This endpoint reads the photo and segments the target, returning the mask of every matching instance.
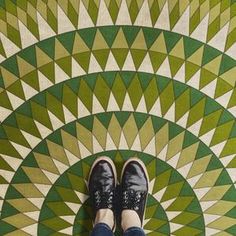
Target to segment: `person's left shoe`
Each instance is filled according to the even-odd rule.
[[[113,213],[113,219],[114,225],[111,227],[113,231],[115,227],[115,206],[114,208],[115,202],[115,195],[117,180],[117,175],[115,166],[111,159],[107,157],[99,157],[94,163],[90,171],[88,183],[88,187],[90,196],[92,200],[95,216],[95,220],[97,222],[100,215],[107,217],[106,215],[110,216],[109,211],[110,209]],[[99,219],[103,222],[110,222],[112,219]]]

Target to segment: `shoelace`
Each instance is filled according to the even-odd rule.
[[[145,195],[145,192],[130,190],[128,191],[124,191],[123,194],[122,202],[123,208],[130,209],[134,209],[132,210],[138,211],[140,207],[140,203],[143,199]]]
[[[98,208],[106,206],[107,208],[111,209],[113,206],[114,191],[106,192],[102,192],[97,190],[94,194],[95,198],[94,201],[95,199],[95,207]]]

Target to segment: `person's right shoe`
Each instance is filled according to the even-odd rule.
[[[148,192],[148,185],[149,181],[147,172],[145,166],[141,160],[137,158],[130,158],[125,164],[123,168],[121,176],[122,201],[122,209],[120,210],[132,210],[136,212],[140,218],[141,226],[143,225],[144,216],[145,212],[147,198]]]

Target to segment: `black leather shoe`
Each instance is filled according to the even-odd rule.
[[[148,182],[149,184],[148,175],[145,166],[141,160],[137,158],[130,158],[125,164],[123,168],[121,178],[122,200],[122,210],[134,210],[138,215],[140,219],[141,223],[142,227],[143,225],[144,215],[145,211],[148,192]]]
[[[94,210],[95,216],[96,216],[97,211],[100,209],[110,209],[114,212],[115,190],[116,190],[117,178],[116,169],[111,159],[107,157],[98,157],[91,168],[89,176],[88,185],[89,192],[92,202]]]

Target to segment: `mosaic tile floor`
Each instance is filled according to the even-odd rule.
[[[236,48],[236,1],[222,0],[87,0],[0,0],[0,235],[18,236],[39,235],[88,235],[92,227],[91,217],[92,211],[86,184],[90,167],[97,156],[106,155],[114,160],[119,174],[123,164],[128,158],[135,156],[143,160],[147,167],[150,179],[150,188],[144,225],[145,232],[151,236],[171,235],[182,236],[236,235]]]

